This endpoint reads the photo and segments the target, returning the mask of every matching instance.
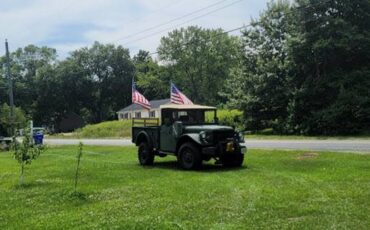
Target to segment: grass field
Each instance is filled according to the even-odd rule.
[[[108,121],[96,124],[91,125],[87,125],[81,129],[77,129],[75,132],[66,134],[58,134],[47,137],[50,138],[127,138],[131,137],[131,129],[132,125],[131,120],[118,120],[116,121]]]
[[[369,135],[349,136],[313,136],[293,135],[274,135],[254,134],[248,134],[244,136],[246,137],[244,138],[252,139],[271,140],[370,140],[370,136]]]
[[[9,153],[0,153],[0,229],[92,229],[96,228],[125,229],[254,229],[258,228],[279,229],[368,229],[370,225],[370,155],[362,155],[339,153],[309,153],[293,151],[281,151],[249,150],[244,167],[237,169],[225,169],[209,164],[199,171],[188,172],[177,169],[175,159],[170,157],[156,160],[155,166],[144,168],[138,165],[135,147],[86,147],[81,164],[80,179],[78,189],[80,195],[72,195],[76,158],[76,147],[51,148],[26,169],[26,185],[22,187],[17,186],[19,167]]]
[[[119,121],[111,121],[103,122],[98,124],[88,125],[80,129],[77,129],[75,132],[66,134],[59,134],[46,137],[49,138],[131,138],[131,121],[127,120],[123,120]],[[358,139],[370,139],[370,135],[356,136],[310,136],[288,135],[277,135],[255,134],[248,134],[245,138],[252,139],[268,139],[274,140],[278,139],[287,140],[320,140],[333,139],[337,140]],[[231,112],[238,114],[237,111],[232,110]],[[225,120],[228,118],[224,115],[223,119]],[[220,115],[225,114],[225,112],[221,113],[219,112]]]

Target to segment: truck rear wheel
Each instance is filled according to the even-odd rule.
[[[180,167],[186,170],[196,169],[201,167],[202,163],[202,160],[199,149],[192,143],[185,143],[180,147],[178,155],[178,162]]]
[[[153,151],[149,146],[147,142],[141,142],[138,149],[138,157],[140,165],[146,166],[151,165],[153,165],[154,161],[154,155]]]

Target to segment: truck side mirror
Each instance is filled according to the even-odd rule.
[[[177,138],[181,136],[183,131],[183,125],[181,121],[176,121],[173,125],[173,132],[175,137]]]

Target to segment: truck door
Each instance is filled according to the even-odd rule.
[[[174,134],[174,129],[173,124],[164,124],[161,126],[160,135],[160,150],[165,151],[171,152],[175,152],[176,150],[176,138]]]

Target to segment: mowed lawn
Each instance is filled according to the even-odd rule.
[[[136,147],[89,147],[85,146],[81,164],[80,179],[78,187],[79,195],[71,195],[73,191],[73,180],[76,164],[76,147],[65,147],[51,148],[27,168],[24,187],[18,187],[19,166],[9,153],[0,153],[0,229],[93,229],[97,228],[122,229],[287,229],[370,229],[370,155],[314,152],[250,150],[247,155],[244,167],[239,169],[227,169],[209,164],[199,171],[188,172],[177,169],[175,159],[171,157],[156,159],[156,166],[144,168],[138,165],[136,157]]]

